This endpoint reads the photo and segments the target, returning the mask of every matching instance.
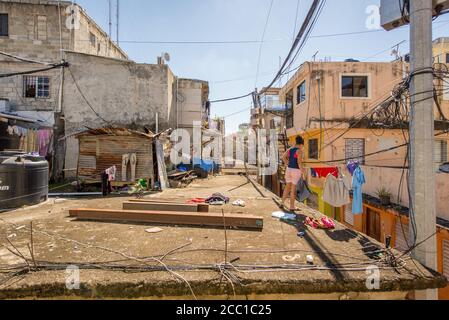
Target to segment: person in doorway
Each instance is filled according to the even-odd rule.
[[[304,178],[304,171],[302,167],[303,152],[304,146],[304,139],[299,135],[296,139],[296,145],[286,151],[282,158],[287,168],[285,177],[286,185],[283,196],[283,205],[290,197],[290,205],[289,207],[290,211],[295,211],[296,192],[297,186],[301,178]]]

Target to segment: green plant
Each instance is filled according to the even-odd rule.
[[[391,198],[392,195],[391,192],[384,187],[382,187],[377,190],[377,194],[380,199]]]

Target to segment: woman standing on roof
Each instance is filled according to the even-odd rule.
[[[304,177],[304,173],[302,165],[303,154],[304,144],[304,139],[300,136],[296,136],[296,145],[286,151],[282,158],[284,162],[287,167],[285,178],[286,182],[286,187],[284,191],[283,198],[283,204],[285,205],[286,200],[290,197],[290,205],[289,209],[292,211],[295,211],[295,207],[296,195],[297,186],[301,178]]]

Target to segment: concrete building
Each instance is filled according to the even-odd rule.
[[[207,82],[198,80],[182,79],[177,78],[166,64],[142,64],[127,60],[115,59],[74,52],[64,52],[71,66],[65,70],[64,93],[64,117],[66,141],[66,148],[65,167],[67,171],[66,176],[72,176],[71,170],[77,167],[78,142],[72,135],[89,128],[97,128],[103,126],[122,127],[141,131],[144,127],[153,132],[169,129],[186,129],[191,133],[193,123],[202,121],[202,127],[206,128],[210,118],[210,112],[208,106],[209,87]]]
[[[24,73],[0,79],[0,97],[6,106],[4,111],[15,116],[24,116],[39,120],[48,128],[54,128],[53,153],[48,157],[52,164],[53,177],[74,177],[78,159],[78,143],[73,136],[84,129],[114,126],[142,130],[160,131],[170,128],[184,128],[191,131],[194,121],[201,122],[205,129],[210,118],[210,106],[208,102],[209,88],[207,81],[179,79],[160,58],[157,64],[142,64],[133,62],[86,13],[81,7],[68,1],[52,1],[26,0],[22,1],[2,0],[0,4],[0,67],[3,73]],[[49,68],[63,60],[68,63],[68,67],[29,73],[31,71]],[[19,149],[17,145],[8,148]]]
[[[67,13],[72,7],[72,3],[68,1],[16,0],[1,0],[0,5],[0,13],[3,26],[0,38],[0,51],[20,57],[46,63],[57,63],[64,59],[64,50],[67,50],[122,59],[129,58],[88,15],[82,8],[75,4],[72,9],[77,13],[73,16],[77,22],[72,27],[66,23],[71,17]],[[58,97],[61,80],[61,69],[56,69],[29,75],[22,75],[0,79],[0,97],[9,100],[9,106],[13,112],[28,111],[58,111]],[[34,64],[9,57],[0,54],[0,66],[3,72],[22,72],[41,68],[40,64]],[[35,85],[43,90],[34,90]]]
[[[64,50],[68,50],[120,59],[129,58],[88,15],[81,7],[69,1],[19,0],[1,0],[0,5],[0,68],[4,74],[9,73],[24,73],[0,79],[0,99],[5,101],[4,113],[29,118],[46,129],[54,129],[54,136],[60,136],[64,130],[64,125],[61,119],[63,112],[63,96],[62,85],[64,78],[62,68],[45,69],[66,59]],[[53,176],[62,173],[63,167],[63,157],[55,160],[54,155],[58,153],[63,154],[64,147],[56,143],[57,139],[53,139],[55,152],[49,147],[47,157],[51,164]],[[17,149],[19,146],[7,145],[8,148]],[[31,133],[38,132],[37,125]],[[43,70],[37,72],[28,73],[33,70]],[[12,141],[18,139],[6,139]]]
[[[395,61],[391,63],[371,63],[348,61],[346,62],[305,62],[280,93],[280,98],[287,110],[287,134],[292,144],[296,135],[302,135],[305,139],[305,162],[307,168],[337,168],[346,175],[350,176],[342,160],[353,157],[359,159],[365,174],[367,182],[364,188],[364,215],[352,216],[351,205],[336,209],[322,200],[325,178],[310,178],[310,185],[315,194],[314,205],[322,212],[384,243],[390,235],[393,246],[403,250],[408,249],[405,244],[408,233],[408,211],[409,199],[406,180],[408,163],[406,158],[407,148],[398,146],[408,143],[408,123],[405,118],[398,121],[389,110],[385,114],[373,113],[374,108],[382,104],[405,76],[409,67],[407,63],[402,61]],[[439,271],[449,276],[449,222],[448,198],[449,178],[448,173],[438,172],[436,177],[438,228],[438,247]],[[436,163],[430,165],[438,169],[440,165],[448,161],[448,147],[449,135],[445,133],[448,128],[448,123],[445,117],[449,114],[449,100],[445,82],[437,79],[434,84],[440,89],[435,109],[435,155]],[[448,52],[445,40],[436,40],[435,45],[435,56],[441,60]],[[391,199],[394,205],[382,206],[379,200],[378,192],[382,187],[391,193]],[[449,299],[449,288],[440,290],[440,298]],[[436,68],[445,68],[437,63]],[[386,151],[376,154],[372,154],[382,150]],[[408,102],[403,107],[408,108]]]

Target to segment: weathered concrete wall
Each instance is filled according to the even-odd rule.
[[[209,90],[208,87],[208,83],[204,81],[187,79],[179,79],[178,88],[178,124],[179,128],[184,128],[189,129],[193,128],[193,123],[197,121],[202,121],[205,104],[208,99]]]
[[[153,131],[155,128],[156,113],[159,113],[159,130],[170,128],[170,106],[169,93],[172,87],[169,83],[172,79],[167,65],[137,64],[133,62],[76,53],[67,52],[67,59],[70,64],[70,71],[66,70],[64,86],[64,99],[65,131],[66,135],[83,130],[87,127],[94,128],[110,125],[121,126],[129,128],[140,129],[144,126],[149,126]],[[76,168],[78,149],[77,142],[73,139],[69,139],[66,154],[66,168]],[[91,107],[85,101],[72,78],[71,71],[80,90],[88,101]]]
[[[26,98],[24,94],[24,76],[17,76],[4,78],[0,78],[0,97],[8,100],[12,111],[53,111],[57,110],[58,102],[58,93],[60,85],[60,71],[56,69],[48,71],[40,72],[32,76],[48,76],[50,83],[50,94],[49,98]],[[35,69],[42,68],[41,65],[32,64],[13,61],[4,62],[0,62],[0,69],[2,73],[7,73],[22,72]]]
[[[5,13],[9,15],[9,37],[0,37],[0,47],[2,51],[20,56],[47,62],[60,61],[60,34],[62,39],[62,45],[63,49],[71,49],[70,30],[65,27],[65,13],[62,17],[63,28],[60,33],[59,22],[59,10],[57,5],[47,5],[48,1],[43,1],[38,5],[39,1],[22,1],[2,0],[0,3],[0,13]],[[63,5],[60,11],[65,12]],[[0,57],[0,61],[5,58]]]
[[[76,30],[67,29],[66,22],[67,17],[66,9],[72,2],[62,1],[59,9],[56,1],[32,0],[1,0],[0,5],[0,13],[8,14],[9,33],[8,37],[0,37],[0,51],[26,58],[44,62],[59,62],[61,58],[61,49],[69,50],[127,59],[126,55],[123,51],[110,41],[106,33],[78,6],[79,10],[80,29]],[[9,100],[13,110],[44,111],[52,110],[56,111],[60,81],[60,70],[54,70],[35,74],[37,76],[50,76],[50,99],[25,98],[23,92],[23,76],[0,79],[0,98],[5,98]],[[0,71],[5,72],[19,72],[42,68],[41,64],[31,64],[0,55]],[[93,47],[89,41],[89,32],[95,34],[97,43]],[[101,44],[98,52],[97,44]]]

